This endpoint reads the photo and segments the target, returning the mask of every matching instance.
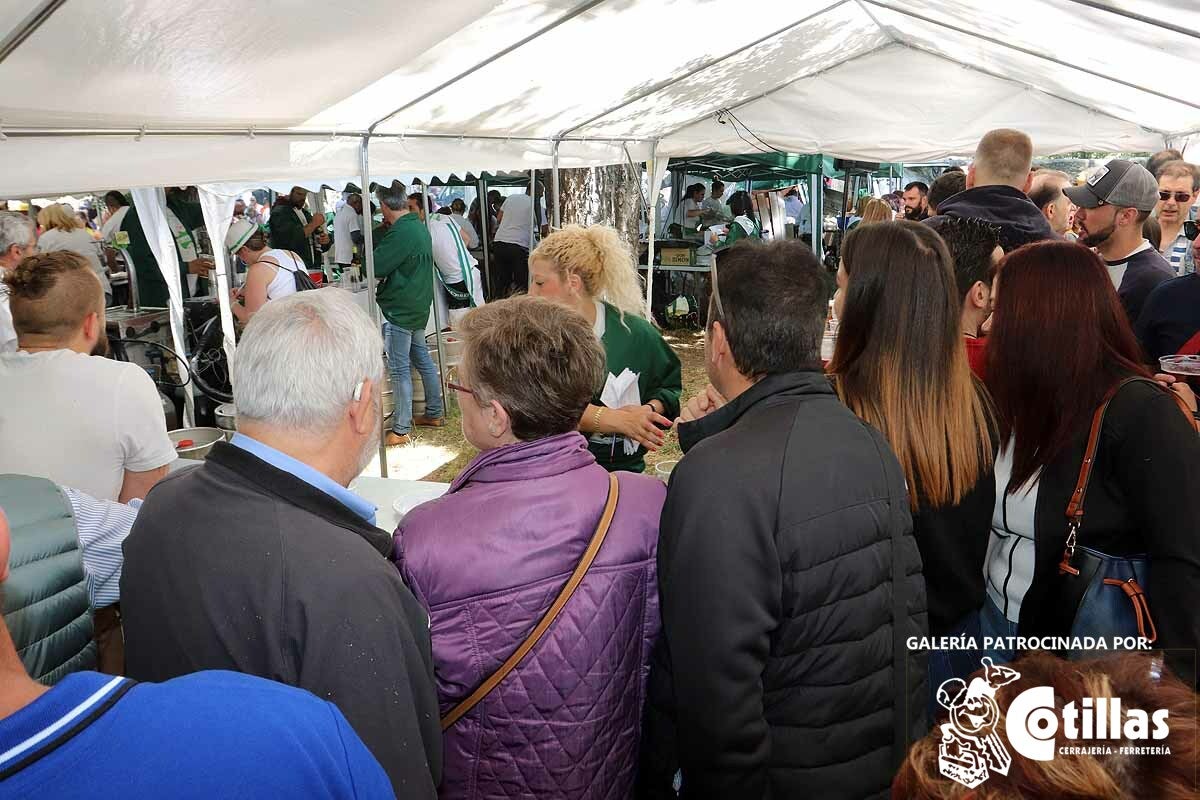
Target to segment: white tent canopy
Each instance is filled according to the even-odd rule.
[[[188,183],[335,179],[359,173],[359,142],[369,131],[372,174],[529,169],[551,167],[557,147],[561,167],[643,160],[656,140],[659,156],[777,149],[873,160],[924,160],[969,152],[985,130],[1004,125],[1029,131],[1040,154],[1074,149],[1150,150],[1185,141],[1200,128],[1200,83],[1191,78],[1200,32],[1200,4],[1190,0],[693,0],[462,0],[433,9],[381,0],[319,6],[294,0],[108,0],[0,0],[0,196],[19,197],[61,191]]]

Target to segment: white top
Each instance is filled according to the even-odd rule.
[[[995,465],[996,499],[985,565],[986,590],[989,597],[1011,622],[1018,622],[1022,600],[1032,582],[1035,563],[1035,514],[1040,483],[1037,477],[1028,485],[1009,496],[1008,492],[1012,471],[1013,444],[1010,440],[1008,447],[997,455]]]
[[[429,231],[431,235],[434,261],[445,283],[451,284],[464,281],[460,257],[464,257],[472,268],[479,262],[464,250],[460,253],[457,227],[450,217],[435,214],[430,217]]]
[[[346,203],[336,212],[334,220],[334,261],[339,264],[351,264],[353,257],[354,243],[352,237],[353,232],[362,231],[362,216],[356,212],[350,204]]]
[[[704,212],[702,219],[709,223],[724,221],[728,221],[732,216],[725,202],[721,198],[716,198],[709,196],[702,202],[701,207]]]
[[[702,205],[690,198],[684,200],[681,206],[680,221],[685,236],[696,237],[700,235],[697,231],[697,229],[701,223],[701,217],[697,216],[688,216],[688,212],[702,209]]]
[[[1106,264],[1114,289],[1119,290],[1126,270],[1129,258],[1136,254],[1153,247],[1148,240],[1143,239],[1140,245],[1118,262],[1109,263],[1106,260]]]
[[[0,354],[14,352],[17,348],[17,336],[12,320],[9,304],[7,287],[2,283],[6,270],[0,267]]]
[[[263,255],[279,263],[279,269],[268,261],[263,265],[269,268],[275,268],[275,274],[267,288],[267,300],[270,301],[294,294],[297,290],[293,273],[297,270],[305,271],[307,268],[303,261],[294,257],[288,250],[270,249]]]
[[[100,280],[106,294],[111,294],[111,286],[104,267],[99,258],[99,243],[84,228],[77,228],[68,232],[58,229],[47,230],[38,238],[38,249],[44,252],[59,251],[72,251],[84,257]]]
[[[519,245],[527,250],[532,248],[532,233],[531,229],[532,199],[528,194],[513,194],[506,198],[501,208],[503,218],[499,225],[495,238],[496,241]]]
[[[117,500],[126,471],[143,472],[172,463],[177,457],[166,430],[166,424],[160,397],[150,376],[136,364],[83,355],[67,349],[32,353],[19,352],[0,355],[0,460],[0,472],[40,476],[103,500]]]
[[[478,234],[469,220],[462,215],[458,214],[452,214],[451,219],[458,225],[465,244],[470,250],[481,246]]]

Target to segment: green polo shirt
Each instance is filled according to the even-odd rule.
[[[375,275],[378,280],[377,300],[382,313],[390,323],[407,330],[424,330],[427,324],[433,299],[433,273],[434,266],[431,237],[426,226],[416,213],[408,213],[396,220],[374,248]]]

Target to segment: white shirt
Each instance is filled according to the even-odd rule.
[[[302,260],[294,257],[288,250],[273,249],[267,251],[263,256],[274,260],[278,265],[278,269],[270,261],[264,262],[264,266],[275,270],[275,274],[267,288],[267,297],[268,301],[288,296],[297,293],[294,272],[298,270],[307,270],[306,266]]]
[[[435,214],[430,217],[429,231],[431,236],[434,261],[445,283],[452,284],[464,281],[461,257],[465,259],[472,268],[478,263],[464,248],[460,254],[459,244],[461,240],[454,222],[449,217]]]
[[[354,245],[352,233],[362,231],[362,216],[356,212],[350,204],[346,203],[336,212],[334,222],[334,261],[339,264],[348,264],[352,262]]]
[[[469,249],[480,248],[480,242],[478,234],[469,220],[462,215],[458,214],[452,214],[451,219],[458,225],[465,244]]]
[[[680,220],[684,235],[688,237],[695,238],[700,236],[697,230],[701,222],[701,216],[689,216],[689,212],[693,211],[702,210],[701,204],[690,198],[683,200],[681,208]]]
[[[70,231],[54,229],[45,232],[38,238],[38,249],[44,252],[59,251],[64,250],[74,252],[85,258],[100,280],[106,294],[112,294],[111,286],[104,267],[99,258],[99,244],[84,228],[77,228]]]
[[[515,244],[529,250],[532,246],[532,232],[531,228],[532,210],[532,198],[526,194],[515,194],[506,198],[501,208],[502,218],[495,236],[495,241]]]
[[[1106,259],[1106,266],[1113,285],[1114,289],[1119,290],[1123,281],[1124,275],[1127,270],[1128,261],[1133,255],[1152,248],[1152,246],[1148,240],[1143,239],[1141,244],[1126,256],[1119,261],[1109,262]]]
[[[88,356],[68,350],[0,354],[0,472],[40,476],[103,500],[117,500],[123,483],[125,471],[142,472],[165,466],[177,458],[168,434],[160,397],[150,376],[136,364]]]
[[[3,279],[7,271],[0,267],[0,354],[17,351],[17,335],[14,328],[10,310],[7,286],[3,284]]]
[[[1018,622],[1022,600],[1032,583],[1035,563],[1035,516],[1040,480],[1039,476],[1010,496],[1008,492],[1012,472],[1014,443],[1010,441],[1007,448],[996,456],[995,465],[996,499],[984,571],[988,596],[1011,622]]]

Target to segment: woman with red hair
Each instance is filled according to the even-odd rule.
[[[1101,260],[1092,250],[1065,241],[1049,241],[1023,246],[1004,259],[997,282],[992,330],[987,351],[986,371],[1000,429],[1001,448],[996,461],[996,501],[985,569],[987,596],[981,616],[982,636],[1064,636],[1070,633],[1075,609],[1062,602],[1060,569],[1068,532],[1066,511],[1077,484],[1095,412],[1112,393],[1100,432],[1077,543],[1110,556],[1143,556],[1149,561],[1147,601],[1158,636],[1155,647],[1180,649],[1183,679],[1194,682],[1194,654],[1200,641],[1200,493],[1200,439],[1169,391],[1149,380],[1124,383],[1129,378],[1152,378],[1142,365],[1139,347]],[[1009,659],[1014,654],[997,648],[992,655]]]

